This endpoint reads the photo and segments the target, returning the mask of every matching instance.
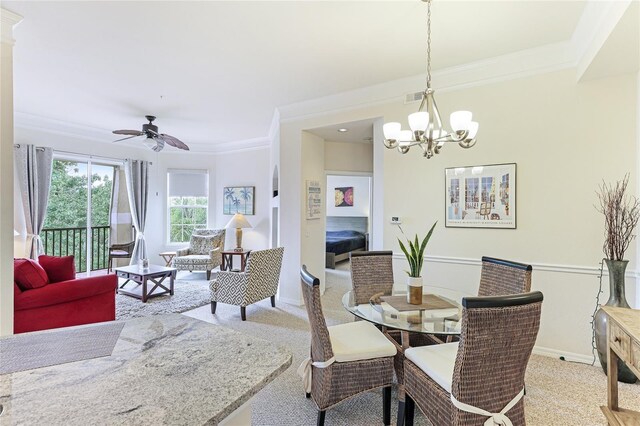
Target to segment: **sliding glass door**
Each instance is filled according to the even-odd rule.
[[[88,272],[107,268],[109,248],[110,212],[115,166],[94,162],[90,159],[56,157],[53,162],[52,182],[44,227],[41,237],[47,255],[64,256],[73,255],[75,259],[76,272]]]

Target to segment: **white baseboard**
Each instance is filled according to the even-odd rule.
[[[587,364],[591,364],[593,362],[593,358],[591,355],[587,355],[569,352],[562,351],[545,347],[535,346],[533,349],[533,353],[535,354],[549,357],[559,359],[562,357],[567,361],[578,362]]]

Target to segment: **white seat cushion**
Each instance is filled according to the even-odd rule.
[[[452,382],[454,367],[458,349],[458,342],[452,343],[409,348],[405,350],[405,357],[411,361],[435,381],[439,385],[448,392],[451,393]]]
[[[345,362],[363,360],[394,356],[396,353],[396,347],[371,323],[364,321],[357,321],[328,327],[331,342],[336,362]]]

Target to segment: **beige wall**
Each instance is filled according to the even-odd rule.
[[[325,290],[325,248],[326,204],[325,200],[326,188],[324,148],[324,139],[307,132],[302,132],[301,138],[302,150],[302,197],[301,210],[302,232],[301,257],[310,272],[321,280],[321,294]],[[306,187],[305,182],[308,180],[318,181],[321,187],[322,211],[318,219],[306,219]]]
[[[341,142],[325,141],[325,149],[324,153],[325,163],[325,170],[330,171],[367,172],[373,172],[373,146],[371,143],[351,142]]]
[[[575,83],[575,70],[566,70],[460,90],[437,92],[438,105],[444,116],[457,109],[470,109],[480,124],[478,145],[470,150],[464,150],[453,144],[445,147],[440,155],[428,161],[415,151],[404,156],[385,149],[373,182],[383,182],[384,214],[378,224],[383,231],[383,248],[399,253],[396,240],[399,233],[387,220],[392,215],[402,216],[405,232],[425,233],[432,222],[438,219],[439,225],[429,246],[425,274],[426,283],[457,294],[476,294],[479,277],[479,260],[482,255],[502,257],[534,264],[533,288],[543,291],[545,296],[541,331],[537,343],[539,352],[547,348],[569,355],[587,356],[590,352],[590,316],[593,311],[598,284],[595,271],[601,258],[603,220],[595,209],[595,191],[602,178],[610,183],[630,172],[633,193],[637,189],[636,113],[637,79],[635,74]],[[460,229],[444,227],[444,167],[499,163],[515,162],[518,166],[517,211],[518,228],[514,230]],[[406,115],[417,110],[418,104],[405,105],[399,100],[393,103],[329,114],[283,124],[281,145],[288,145],[287,136],[303,130],[332,124],[383,116],[385,121],[402,121],[406,127]],[[631,260],[627,289],[629,302],[635,301],[635,249],[631,248],[627,256]],[[324,240],[312,241],[302,235],[307,247],[320,247],[302,251],[302,262],[312,262],[305,256],[319,256]],[[397,286],[404,286],[404,260],[398,254],[395,261]],[[283,286],[293,283],[293,276],[283,276]],[[375,133],[374,143],[381,144],[380,133]],[[282,161],[282,170],[293,164]]]

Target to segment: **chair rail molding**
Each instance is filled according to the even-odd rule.
[[[575,265],[564,265],[544,263],[536,263],[526,262],[531,264],[535,271],[540,271],[560,273],[576,274],[596,276],[600,275],[600,268],[598,267]],[[437,256],[429,255],[424,257],[424,261],[435,263],[452,264],[474,266],[481,267],[481,260],[472,258],[468,258],[447,256]],[[637,270],[628,270],[626,274],[627,278],[638,278],[640,275]],[[405,260],[405,256],[401,253],[394,253],[393,258],[396,260]],[[608,270],[604,267],[602,275],[608,275]]]

